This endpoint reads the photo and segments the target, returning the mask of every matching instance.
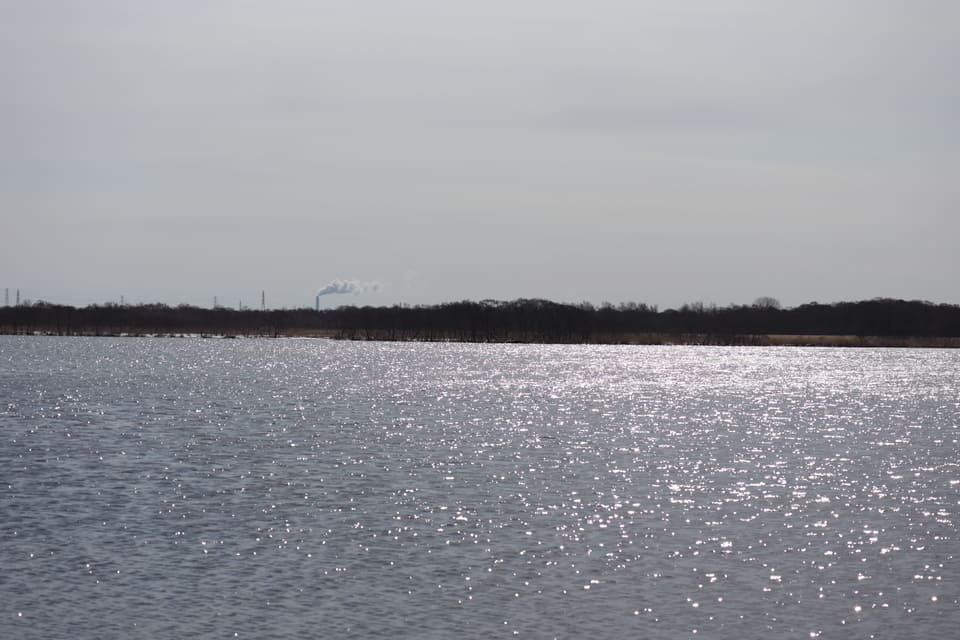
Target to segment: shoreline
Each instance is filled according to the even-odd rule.
[[[730,334],[726,335],[687,333],[680,334],[662,333],[630,333],[598,335],[582,341],[562,341],[538,339],[534,336],[508,336],[503,339],[489,339],[467,340],[453,336],[422,337],[413,332],[379,331],[346,332],[335,330],[292,329],[266,333],[262,332],[223,333],[204,331],[153,332],[147,331],[110,332],[91,330],[83,330],[66,333],[53,330],[11,331],[0,329],[0,335],[11,336],[54,337],[170,338],[187,339],[321,339],[363,342],[400,342],[486,344],[548,344],[666,346],[735,346],[790,347],[873,348],[920,348],[951,349],[960,348],[960,337],[910,336],[871,336],[804,334]]]

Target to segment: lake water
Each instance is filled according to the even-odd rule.
[[[5,638],[760,638],[947,638],[960,631],[960,533],[960,351],[910,350],[349,343],[323,340],[241,340],[0,337],[0,637]]]

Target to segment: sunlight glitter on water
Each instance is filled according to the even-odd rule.
[[[192,637],[308,635],[319,626],[336,637],[444,637],[621,635],[736,637],[894,633],[937,635],[959,623],[954,511],[958,502],[957,359],[953,352],[369,344],[298,341],[75,340],[4,341],[2,380],[11,395],[2,419],[4,486],[3,561],[24,587],[3,589],[6,637],[62,636],[67,619],[97,637],[188,635]],[[32,619],[28,630],[14,622],[19,611]]]

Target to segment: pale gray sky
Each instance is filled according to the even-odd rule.
[[[960,3],[950,0],[592,0],[352,0],[340,2],[317,0],[0,0],[0,286],[30,298],[80,305],[108,301],[147,302],[258,305],[263,289],[269,306],[312,306],[315,293],[337,279],[368,283],[365,294],[330,294],[324,304],[430,303],[464,299],[542,297],[565,302],[638,301],[668,307],[688,302],[745,303],[767,294],[789,305],[886,296],[960,303],[960,81]]]

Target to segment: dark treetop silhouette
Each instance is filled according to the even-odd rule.
[[[42,302],[0,308],[0,332],[10,334],[95,335],[179,335],[320,336],[351,339],[494,342],[778,344],[890,345],[897,346],[960,346],[960,305],[886,299],[824,304],[813,302],[784,310],[775,298],[763,297],[751,305],[714,306],[695,303],[662,311],[642,303],[607,304],[563,304],[540,299],[465,301],[426,306],[355,307],[344,306],[334,309],[235,310],[221,307],[208,309],[185,305],[173,307],[164,304],[67,306]]]

